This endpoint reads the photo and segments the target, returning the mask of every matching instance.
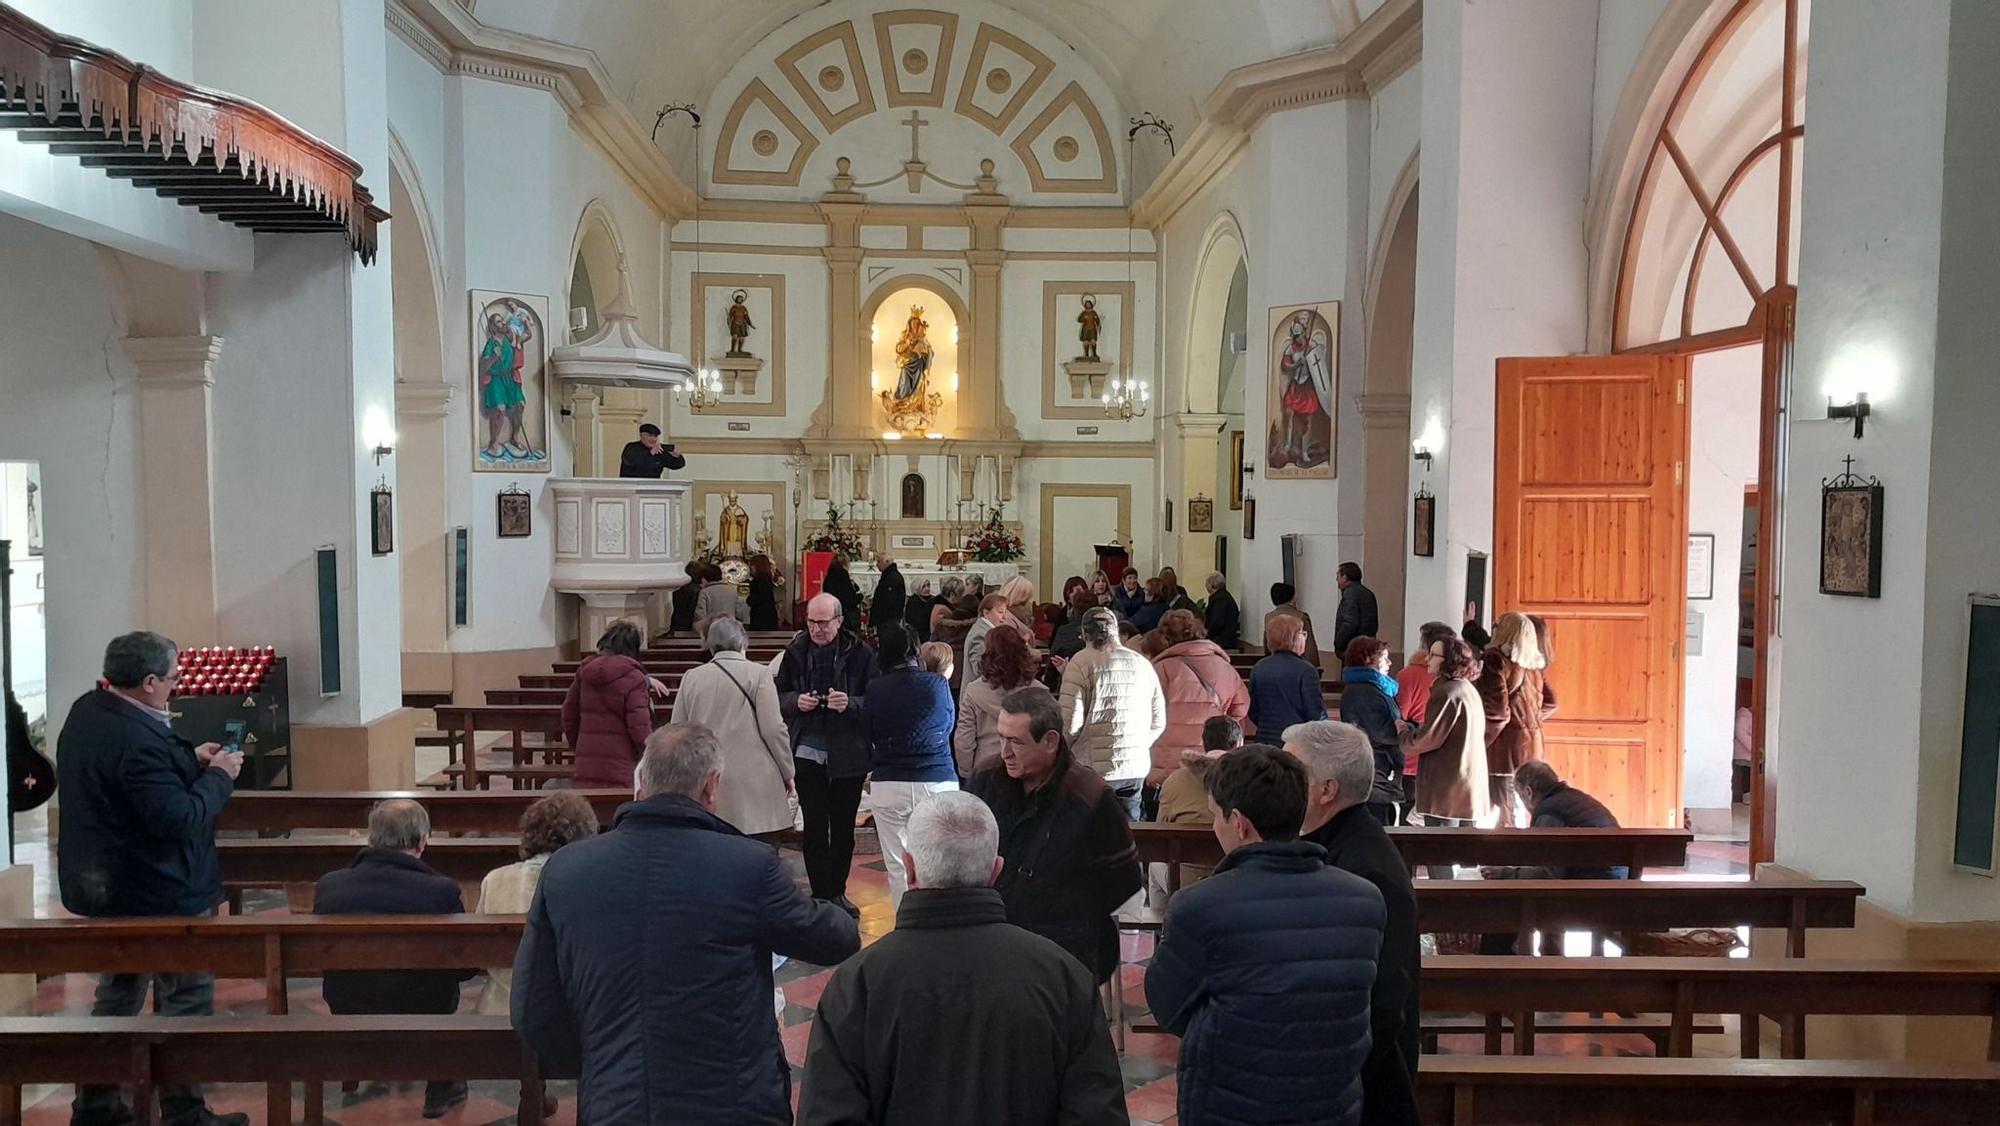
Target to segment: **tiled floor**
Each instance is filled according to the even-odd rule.
[[[1121,1061],[1134,1126],[1171,1126],[1175,1121],[1175,1037],[1132,1033]],[[329,1089],[327,1122],[336,1126],[374,1126],[421,1121],[422,1086],[368,1084],[349,1097]],[[776,977],[786,997],[781,1040],[793,1068],[794,1098],[814,1010],[831,970],[792,961],[780,969]],[[884,872],[878,855],[860,855],[850,877],[850,896],[861,909],[862,940],[871,942],[892,928],[893,920]],[[1685,870],[1654,870],[1648,875],[1746,879],[1745,848],[1741,841],[1703,840],[1692,845]],[[442,1121],[457,1126],[512,1124],[517,1091],[513,1083],[474,1083],[471,1100]],[[62,915],[50,885],[45,821],[32,815],[17,824],[16,860],[36,866],[38,914]],[[47,1014],[88,1012],[94,983],[89,977],[71,975],[43,981],[37,993],[36,1010]],[[1650,1055],[1650,1041],[1636,1035],[1540,1039],[1537,1047],[1545,1053]],[[1122,978],[1129,1017],[1144,1013],[1143,974],[1153,944],[1149,935],[1124,934]],[[28,1091],[25,1126],[57,1126],[68,1121],[69,1089],[48,1088]],[[217,982],[217,1011],[250,1014],[264,1012],[263,984],[248,980]],[[263,1122],[264,1092],[260,1087],[238,1085],[211,1089],[209,1103],[217,1111],[242,1111]],[[317,979],[297,979],[290,984],[293,1012],[324,1012]],[[574,1124],[574,1084],[556,1083],[550,1089],[560,1104],[552,1126]],[[1480,1051],[1479,1036],[1442,1037],[1440,1051],[1470,1053]],[[246,910],[286,910],[281,894],[251,893]],[[1734,1041],[1732,1025],[1716,1040],[1715,1051],[1727,1054]],[[468,983],[463,1011],[473,1006],[483,982]],[[301,1090],[294,1105],[303,1107]]]

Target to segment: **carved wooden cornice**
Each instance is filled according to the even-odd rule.
[[[583,136],[599,149],[630,186],[666,220],[675,221],[692,216],[697,197],[650,138],[646,127],[612,91],[612,80],[597,55],[588,49],[484,25],[456,0],[386,0],[384,17],[388,28],[442,72],[542,89],[557,99]]]
[[[1332,101],[1370,97],[1417,62],[1421,46],[1421,0],[1389,0],[1334,45],[1238,67],[1226,74],[1203,104],[1201,122],[1156,179],[1131,207],[1133,224],[1157,230],[1236,160],[1258,126],[1271,114]]]
[[[253,230],[295,232],[339,229],[365,263],[375,258],[378,224],[389,217],[360,182],[361,166],[345,154],[254,102],[184,83],[104,49],[52,31],[0,3],[0,127],[22,130],[22,140],[50,144],[52,154],[80,157],[84,164],[215,214],[218,218]]]

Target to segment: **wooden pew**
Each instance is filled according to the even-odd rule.
[[[560,738],[563,732],[560,706],[539,705],[477,706],[452,705],[435,708],[438,729],[453,736],[448,756],[451,764],[445,773],[457,777],[461,789],[484,789],[489,771],[479,763],[476,751],[476,734],[481,731],[507,732],[511,738],[499,750],[512,754],[515,768],[530,768],[511,772],[528,777],[567,777],[569,770],[534,771],[527,760],[538,749],[525,738],[530,735]],[[655,707],[655,726],[666,723],[666,713]]]
[[[157,1121],[150,1092],[161,1085],[199,1083],[267,1083],[287,1093],[283,1109],[273,1106],[273,1121],[289,1122],[289,1091],[293,1080],[311,1084],[362,1078],[387,1081],[426,1080],[438,1077],[520,1080],[523,1090],[518,1120],[524,1126],[543,1123],[540,1071],[505,1017],[299,1016],[172,1018],[146,1016],[126,1018],[0,1017],[0,1126],[21,1122],[21,1088],[38,1083],[100,1083],[133,1087],[135,1123],[148,1126]]]
[[[216,842],[224,888],[267,887],[314,883],[322,874],[349,867],[364,842],[358,839],[322,838],[314,839],[225,840]],[[432,840],[427,846],[422,859],[436,870],[462,883],[479,883],[489,871],[520,860],[517,837],[493,837]]]
[[[1422,929],[1428,933],[1515,933],[1519,938],[1519,950],[1531,950],[1534,931],[1588,930],[1593,932],[1654,931],[1685,927],[1755,927],[1783,929],[1787,934],[1786,957],[1802,958],[1808,928],[1853,928],[1862,885],[1844,881],[1664,882],[1557,880],[1418,880],[1414,882]]]
[[[1586,1122],[1596,1126],[1878,1126],[2000,1122],[2000,1068],[1992,1065],[1854,1061],[1745,1061],[1729,1059],[1537,1058],[1482,1056],[1428,1056],[1420,1062],[1418,1097],[1421,1121],[1442,1126],[1557,1126]]]
[[[1684,866],[1692,833],[1680,829],[1548,829],[1534,830],[1433,828],[1396,826],[1386,830],[1410,865],[1628,867],[1635,879],[1648,867]],[[1209,825],[1139,822],[1131,827],[1141,862],[1167,864],[1168,892],[1179,890],[1181,864],[1214,865],[1223,855]]]
[[[512,707],[517,706],[562,706],[568,692],[567,687],[550,687],[546,688],[506,688],[485,690],[484,694],[486,706]],[[670,684],[668,696],[654,698],[655,712],[670,712],[678,693],[678,687]]]
[[[515,833],[525,809],[545,794],[533,791],[365,791],[343,792],[284,791],[239,791],[223,806],[216,828],[237,831],[290,831],[312,829],[362,829],[369,811],[379,800],[412,799],[425,806],[434,833]],[[589,789],[573,791],[589,800],[603,825],[608,826],[619,806],[632,800],[632,792],[620,789]]]
[[[1687,1057],[1692,1051],[1694,1017],[1699,1013],[1734,1013],[1792,1018],[1814,1015],[1988,1016],[1987,1060],[2000,1063],[2000,962],[1918,962],[1807,960],[1760,961],[1692,958],[1522,958],[1479,956],[1435,956],[1424,959],[1421,996],[1425,1011],[1514,1015],[1516,1055],[1532,1055],[1536,1012],[1656,1012],[1670,1015],[1668,1054]],[[1755,1057],[1755,1020],[1745,1020],[1744,1056]],[[1803,1032],[1784,1046],[1788,1057],[1804,1058]],[[1489,1024],[1487,1052],[1497,1053],[1500,1039],[1497,1025]]]

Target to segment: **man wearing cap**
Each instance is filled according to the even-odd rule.
[[[667,469],[679,470],[685,467],[686,458],[676,453],[672,444],[661,444],[659,427],[646,422],[639,427],[640,436],[638,440],[627,444],[621,454],[619,477],[624,478],[638,478],[659,479]]]

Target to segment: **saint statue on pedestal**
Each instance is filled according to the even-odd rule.
[[[1082,310],[1076,319],[1079,325],[1079,340],[1082,346],[1082,353],[1077,360],[1093,363],[1099,362],[1098,346],[1101,330],[1101,316],[1096,310],[1096,304],[1094,296],[1086,294],[1082,301]]]
[[[749,517],[738,501],[738,494],[733,490],[726,495],[726,502],[720,514],[718,553],[724,559],[743,559],[747,556]]]
[[[727,325],[730,338],[729,357],[741,358],[751,355],[745,348],[748,333],[755,327],[746,304],[747,292],[738,288],[732,296],[732,303],[727,311]]]

